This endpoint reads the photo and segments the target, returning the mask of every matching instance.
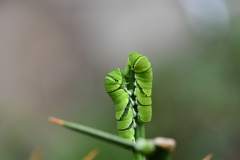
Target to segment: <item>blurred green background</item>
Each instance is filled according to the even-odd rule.
[[[171,137],[177,140],[177,147],[173,155],[172,160],[200,160],[210,153],[214,154],[212,160],[240,160],[238,149],[240,145],[240,119],[240,13],[239,6],[240,2],[236,0],[217,0],[209,1],[205,0],[151,1],[84,1],[44,0],[40,1],[20,0],[4,1],[0,2],[0,116],[0,159],[7,160],[13,160],[28,159],[36,146],[42,146],[45,157],[44,160],[80,160],[93,149],[97,148],[101,151],[95,160],[111,160],[132,159],[132,153],[122,148],[68,130],[47,121],[48,115],[100,129],[117,135],[115,115],[113,103],[105,91],[103,80],[107,73],[118,68],[124,69],[128,54],[133,51],[137,52],[148,57],[153,67],[153,118],[151,123],[146,124],[147,138],[153,138],[157,136]]]

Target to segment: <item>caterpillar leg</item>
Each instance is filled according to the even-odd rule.
[[[134,84],[135,88],[137,86],[137,82],[135,80]]]
[[[136,128],[137,126],[137,125],[134,119],[133,120],[133,128]],[[134,131],[135,131],[135,130],[134,129]],[[135,132],[134,133],[135,135]]]
[[[133,93],[133,91],[131,90],[129,90],[126,88],[123,89],[131,96]]]
[[[137,113],[137,121],[141,123],[141,120],[140,115],[141,114]],[[138,111],[139,109],[139,104],[137,107]],[[137,103],[137,102],[136,101],[136,103]]]
[[[134,102],[132,99],[133,98],[130,98],[131,104],[134,106],[135,103]]]
[[[132,142],[132,143],[136,143],[135,137],[133,137]]]
[[[132,143],[135,143],[136,141],[134,136],[135,134],[135,129],[133,129],[133,136]]]
[[[139,104],[137,98],[135,98],[135,104],[138,105]]]
[[[135,117],[137,116],[137,113],[133,107],[132,109],[134,118]]]
[[[134,95],[137,96],[136,89],[134,91]]]

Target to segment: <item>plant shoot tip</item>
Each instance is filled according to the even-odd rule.
[[[64,125],[64,121],[60,119],[53,117],[50,116],[48,119],[50,121],[59,125]]]
[[[210,160],[211,159],[213,155],[212,154],[208,154],[203,160]]]

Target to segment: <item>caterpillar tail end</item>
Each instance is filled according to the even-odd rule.
[[[139,115],[137,119],[138,123],[142,124],[147,123],[151,121],[151,118],[145,119],[146,120],[142,119],[141,118]]]

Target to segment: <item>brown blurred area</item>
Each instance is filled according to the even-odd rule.
[[[1,35],[0,39],[1,59],[0,67],[1,71],[1,97],[2,101],[17,103],[19,101],[22,103],[28,103],[28,105],[35,105],[42,108],[46,107],[46,99],[50,91],[50,96],[55,96],[55,101],[68,96],[56,90],[66,89],[77,84],[79,80],[84,81],[84,77],[80,75],[87,71],[84,67],[84,63],[85,59],[83,54],[76,54],[82,52],[83,45],[76,43],[76,37],[73,23],[71,15],[66,10],[72,6],[61,4],[57,7],[50,2],[12,1],[1,2],[0,11],[0,18],[1,24],[0,29]]]
[[[3,159],[16,159],[16,157],[22,157],[19,159],[27,159],[31,153],[31,148],[38,144],[44,145],[52,135],[48,133],[50,125],[48,127],[47,117],[54,114],[58,111],[64,113],[62,106],[67,106],[71,103],[73,103],[81,89],[85,88],[87,82],[92,79],[90,70],[87,65],[85,57],[83,53],[84,49],[84,44],[77,42],[79,34],[81,34],[82,29],[76,29],[76,24],[72,12],[73,4],[64,2],[44,1],[2,1],[0,4],[0,64],[0,91],[1,111],[0,136]],[[81,93],[88,96],[88,91]]]
[[[183,24],[176,17],[178,13],[171,13],[167,16],[161,15],[166,9],[157,14],[163,17],[161,21],[163,21],[170,16],[174,19],[168,19],[172,25],[170,24],[163,26],[159,24],[161,22],[155,22],[156,31],[148,30],[141,26],[138,30],[146,31],[140,35],[133,35],[129,35],[128,40],[117,34],[128,34],[126,33],[108,33],[118,31],[123,32],[122,30],[114,28],[122,25],[133,24],[132,19],[137,18],[135,21],[141,25],[143,16],[147,16],[152,17],[152,12],[147,15],[137,15],[138,11],[130,18],[124,20],[130,22],[121,24],[125,17],[129,15],[129,11],[125,13],[116,8],[104,8],[104,4],[100,3],[92,4],[85,1],[71,1],[67,2],[63,1],[5,1],[1,2],[0,10],[1,32],[0,42],[1,56],[1,93],[2,101],[17,103],[29,103],[29,105],[34,105],[45,106],[47,101],[58,101],[72,96],[58,91],[63,90],[69,90],[70,94],[75,89],[76,85],[81,85],[85,86],[83,83],[90,80],[95,68],[91,71],[94,66],[90,66],[89,63],[94,64],[98,67],[109,68],[108,66],[102,66],[106,57],[113,59],[120,59],[121,62],[110,62],[110,66],[116,63],[120,66],[124,67],[123,63],[129,53],[135,49],[134,46],[144,42],[136,42],[137,36],[143,36],[146,38],[153,39],[151,36],[156,33],[159,34],[158,41],[168,45],[169,41],[177,41],[174,32],[178,35]],[[123,47],[112,46],[120,40],[126,44],[122,45],[131,49],[127,53],[122,53],[125,49],[118,50]],[[107,13],[116,10],[117,16],[123,19],[113,19],[106,17]],[[160,32],[156,32],[157,27],[170,27],[168,33]],[[137,5],[129,1],[129,7],[134,5],[136,9],[141,9],[142,5]],[[119,3],[121,7],[128,6],[126,3]],[[129,32],[128,26],[124,26],[126,31]],[[161,36],[168,38],[162,40]],[[172,5],[170,2],[165,5]],[[105,28],[109,24],[112,26]],[[103,50],[109,50],[104,53]],[[152,8],[154,4],[150,4]],[[113,42],[116,38],[117,42]],[[99,36],[101,34],[105,35]]]
[[[239,2],[234,0],[228,1],[220,0],[215,2],[181,0],[177,1],[109,1],[43,0],[39,1],[21,0],[2,0],[0,4],[0,159],[8,160],[27,159],[35,146],[43,146],[45,158],[50,160],[81,159],[93,148],[99,148],[101,151],[96,159],[131,159],[131,153],[121,148],[70,131],[55,125],[47,121],[47,116],[52,116],[97,128],[112,133],[117,134],[113,103],[105,92],[103,80],[107,73],[118,68],[124,69],[128,54],[134,50],[148,57],[152,64],[154,73],[153,92],[153,122],[146,125],[147,133],[147,138],[162,136],[175,138],[178,144],[172,159],[200,159],[209,153],[213,153],[213,159],[239,159],[239,155],[236,150],[239,146],[239,118],[239,71],[240,43],[239,20]]]

